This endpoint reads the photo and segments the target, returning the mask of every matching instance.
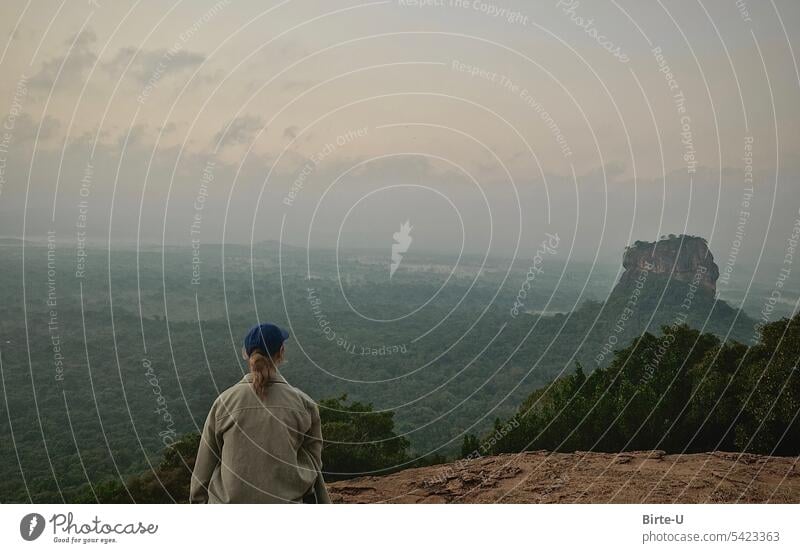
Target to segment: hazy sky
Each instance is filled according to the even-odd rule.
[[[708,237],[719,262],[742,240],[736,263],[763,261],[780,262],[800,208],[799,77],[795,59],[800,3],[793,1],[676,0],[668,1],[338,1],[19,1],[1,3],[0,115],[6,115],[0,149],[0,235],[41,237],[51,230],[68,245],[84,230],[90,242],[209,243],[280,239],[294,244],[387,247],[403,221],[412,222],[415,247],[529,256],[548,231],[562,236],[562,254],[590,260],[598,252],[614,262],[625,243],[681,231]]]

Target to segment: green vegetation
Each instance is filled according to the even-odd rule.
[[[647,333],[630,345],[618,351],[608,368],[599,368],[587,376],[579,365],[575,373],[558,379],[548,386],[537,390],[526,399],[513,419],[517,426],[481,452],[490,454],[542,449],[561,451],[589,450],[613,452],[628,450],[662,449],[670,453],[722,450],[786,456],[800,454],[800,375],[796,369],[800,357],[800,319],[800,315],[764,326],[759,343],[750,348],[735,342],[721,342],[715,335],[701,333],[684,325],[663,328],[661,336]]]
[[[319,403],[322,422],[322,431],[325,442],[323,449],[323,468],[326,481],[330,481],[367,474],[379,474],[391,471],[408,464],[410,442],[405,438],[397,436],[394,430],[394,412],[374,412],[372,405],[357,402],[347,403],[347,395],[339,398],[323,400]]]
[[[164,450],[161,462],[151,470],[131,477],[124,483],[118,479],[103,482],[91,489],[88,485],[68,501],[79,503],[160,503],[188,502],[190,482],[200,438],[199,434],[194,433],[183,437]]]

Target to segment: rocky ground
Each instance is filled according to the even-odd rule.
[[[402,471],[388,476],[360,478],[329,484],[329,492],[334,503],[591,503],[767,503],[800,503],[800,464],[799,459],[718,452],[686,455],[667,455],[660,451],[631,452],[616,454],[578,452],[569,454],[542,451],[502,455]]]

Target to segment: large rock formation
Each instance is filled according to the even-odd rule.
[[[671,235],[656,242],[636,241],[633,245],[626,248],[623,258],[624,271],[619,283],[625,285],[637,280],[644,273],[651,275],[661,275],[671,280],[697,284],[699,288],[715,294],[719,270],[709,249],[706,240],[700,237],[683,235],[677,236]]]
[[[458,461],[454,463],[406,470],[386,476],[358,478],[329,484],[329,492],[334,503],[605,503],[796,503],[800,501],[800,469],[795,458],[717,452],[697,454],[667,455],[662,451],[611,453],[555,453],[538,451]]]

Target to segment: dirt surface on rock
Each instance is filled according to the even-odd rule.
[[[360,478],[328,484],[333,503],[674,503],[800,503],[800,465],[797,458],[775,457],[719,452],[668,456],[661,451],[628,452],[618,454],[596,453],[553,453],[544,451],[501,455],[408,470],[385,476]]]

